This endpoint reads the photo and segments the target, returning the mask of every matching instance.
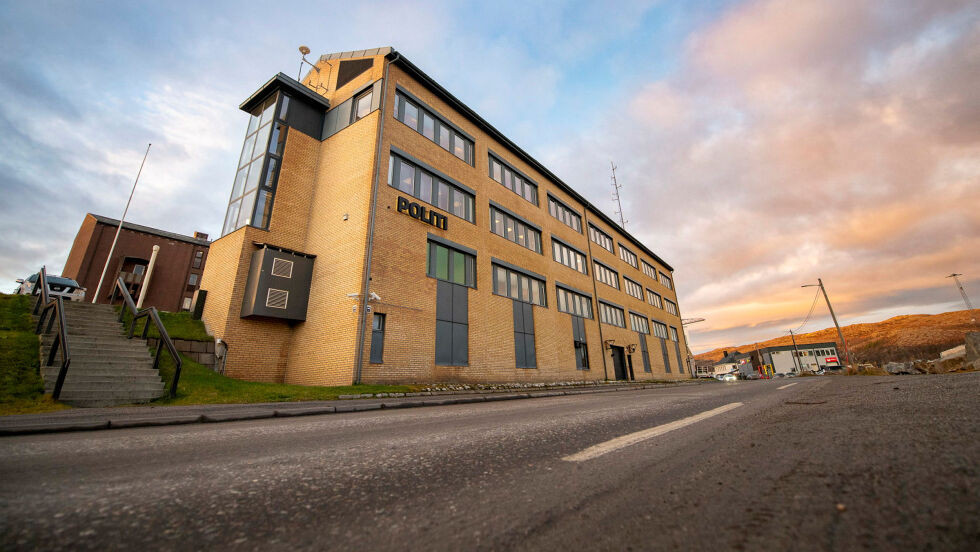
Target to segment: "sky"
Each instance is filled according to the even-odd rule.
[[[821,301],[803,327],[817,288],[800,288],[822,278],[841,324],[875,321],[902,314],[931,314],[964,308],[948,273],[957,272],[975,304],[980,295],[980,4],[968,1],[805,0],[562,2],[168,2],[2,2],[0,8],[0,243],[0,291],[43,266],[58,274],[86,212],[119,218],[148,143],[153,143],[126,220],[184,234],[201,231],[218,236],[248,118],[237,106],[277,71],[297,76],[301,43],[315,55],[391,45],[609,215],[614,216],[609,162],[615,162],[628,230],[673,266],[681,315],[706,319],[686,328],[694,353],[830,326],[830,317]]]

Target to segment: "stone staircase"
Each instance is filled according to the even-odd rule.
[[[66,301],[64,305],[72,358],[59,400],[77,407],[99,407],[148,402],[165,394],[165,386],[157,370],[153,370],[153,360],[148,350],[146,341],[138,338],[126,339],[124,325],[117,320],[117,314],[112,306]],[[47,394],[53,391],[61,364],[61,350],[56,356],[52,366],[44,366],[57,332],[55,323],[52,333],[42,336],[42,352],[41,370]]]

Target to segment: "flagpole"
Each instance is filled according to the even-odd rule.
[[[124,222],[139,179],[147,157],[151,144],[149,143],[145,153],[124,211],[120,220],[100,278],[98,285],[92,297],[92,304],[96,303],[111,259]]]

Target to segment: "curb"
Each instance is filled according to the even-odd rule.
[[[34,421],[20,425],[0,426],[0,436],[8,436],[148,427],[227,422],[286,417],[312,416],[339,413],[477,403],[613,392],[655,389],[698,383],[684,381],[676,383],[647,384],[611,387],[573,388],[565,390],[549,390],[520,392],[494,391],[456,392],[452,391],[388,394],[388,399],[402,399],[394,402],[360,403],[352,401],[348,404],[326,405],[290,408],[277,407],[259,408],[244,408],[237,410],[184,414],[162,414],[158,416],[148,416],[144,414],[122,415],[102,420],[54,420],[47,422]],[[403,400],[424,397],[422,400]]]

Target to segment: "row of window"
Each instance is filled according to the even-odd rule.
[[[433,278],[468,287],[476,288],[476,274],[475,257],[468,253],[431,241],[428,244],[427,267],[427,275]],[[539,279],[495,263],[493,267],[493,292],[497,295],[540,306],[547,307],[546,283]],[[591,298],[556,285],[556,294],[559,311],[589,319],[593,318]],[[600,320],[605,323],[620,327],[625,327],[622,309],[600,302]],[[597,264],[597,273],[599,268],[606,269],[603,265]],[[633,326],[636,331],[643,331],[636,326]]]
[[[521,175],[506,164],[489,153],[489,177],[534,205],[538,206],[538,189],[537,185]]]
[[[507,297],[523,302],[545,307],[547,306],[547,300],[544,282],[526,275],[498,265],[493,265],[494,294]]]
[[[395,118],[470,165],[474,165],[474,145],[472,141],[458,132],[440,118],[426,109],[421,107],[401,93],[396,93],[394,111]]]
[[[581,234],[582,224],[581,216],[565,205],[549,195],[548,201],[549,211],[550,215],[568,226],[577,232]]]
[[[490,205],[491,229],[492,232],[524,247],[538,253],[542,252],[541,232],[533,228],[522,221]]]
[[[588,275],[586,256],[552,237],[553,259],[558,262],[583,274]]]
[[[389,161],[389,185],[424,202],[449,212],[463,219],[475,224],[475,200],[472,194],[452,184],[422,168],[402,158],[392,154]]]
[[[443,119],[400,92],[395,93],[394,117],[472,166],[474,162],[474,142],[460,133]],[[454,214],[472,222],[472,208],[467,211],[464,198],[454,201],[449,198],[451,191],[434,188],[429,192],[430,180],[413,183],[406,176],[401,179],[393,179],[389,175],[389,184],[393,181],[400,182],[395,187],[412,194],[422,200],[446,210],[452,206]],[[492,154],[488,154],[488,176],[534,205],[538,205],[538,186]],[[582,226],[581,216],[549,195],[549,214],[580,233]],[[614,242],[608,234],[590,224],[589,235],[591,240],[610,252],[614,253]],[[635,268],[639,268],[637,255],[620,244],[620,258]],[[658,274],[654,267],[643,261],[643,272],[652,278],[658,279]],[[659,272],[659,281],[668,288],[672,290],[672,282],[666,274]],[[541,252],[539,238],[537,250],[522,243],[526,247]],[[513,241],[520,243],[520,237],[515,235]],[[469,198],[472,204],[472,195],[466,194]]]

